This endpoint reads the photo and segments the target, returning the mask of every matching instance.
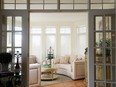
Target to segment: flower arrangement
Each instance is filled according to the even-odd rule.
[[[49,60],[50,63],[49,64],[50,68],[51,66],[51,61],[54,57],[53,51],[54,53],[54,51],[50,45],[50,48],[48,49],[47,58],[46,56],[47,60]]]
[[[12,54],[10,53],[3,52],[1,53],[0,54],[0,63],[10,63],[12,60]]]
[[[3,52],[1,53],[0,54],[0,62],[2,65],[2,71],[8,71],[8,66],[9,64],[12,60],[12,54],[4,52]]]
[[[110,47],[111,45],[111,39],[107,38],[106,37],[105,44],[104,43],[102,39],[101,39],[99,43],[96,43],[96,46],[101,46],[101,48],[104,44],[106,47]],[[110,48],[106,48],[106,56],[110,56]],[[101,54],[102,56],[102,51]]]
[[[87,48],[86,46],[84,54],[87,54],[88,50],[88,46]]]

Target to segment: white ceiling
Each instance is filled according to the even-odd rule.
[[[30,16],[30,21],[31,23],[36,22],[42,22],[40,23],[45,22],[70,22],[68,21],[73,22],[77,22],[78,21],[79,23],[80,20],[83,21],[87,20],[88,17],[87,14],[88,16],[87,12],[80,12],[76,13],[31,13]]]

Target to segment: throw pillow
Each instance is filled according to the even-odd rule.
[[[76,55],[71,55],[69,63],[71,63],[77,60],[78,60],[78,56]]]
[[[60,58],[55,58],[57,59],[54,59],[53,63],[55,64],[59,64],[60,62]]]
[[[63,64],[68,64],[69,62],[69,60],[70,56],[64,56],[60,58],[60,63]]]
[[[29,64],[37,63],[37,60],[35,59],[37,59],[35,55],[30,55],[29,58]]]

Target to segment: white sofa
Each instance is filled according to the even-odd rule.
[[[32,54],[29,58],[29,64],[30,62],[29,67],[29,87],[39,87],[41,84],[41,66],[38,62],[37,64],[36,57],[33,55]]]
[[[74,80],[79,79],[85,78],[85,60],[81,58],[77,58],[77,56],[68,56],[66,55],[61,58],[58,58],[54,59],[52,63],[52,67],[54,67],[58,69],[56,73],[57,73],[69,76],[70,77]]]

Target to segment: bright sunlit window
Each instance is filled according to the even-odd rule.
[[[85,26],[81,26],[77,28],[77,49],[78,55],[84,55],[85,48],[87,47],[87,40],[86,31],[86,27]]]
[[[56,28],[54,27],[47,27],[46,32],[46,34],[55,34],[56,32]]]
[[[54,48],[54,57],[56,54],[56,28],[54,27],[47,27],[45,33],[46,31],[46,57],[47,55],[47,51],[51,46],[53,50]]]
[[[42,29],[39,27],[33,27],[30,32],[30,40],[31,38],[30,43],[30,55],[35,55],[39,58],[43,57],[42,56],[42,41],[41,37]]]
[[[71,37],[70,33],[71,35],[71,31],[70,27],[61,27],[60,31],[61,37],[61,45],[60,43],[61,47],[61,56],[68,54],[71,54]]]

